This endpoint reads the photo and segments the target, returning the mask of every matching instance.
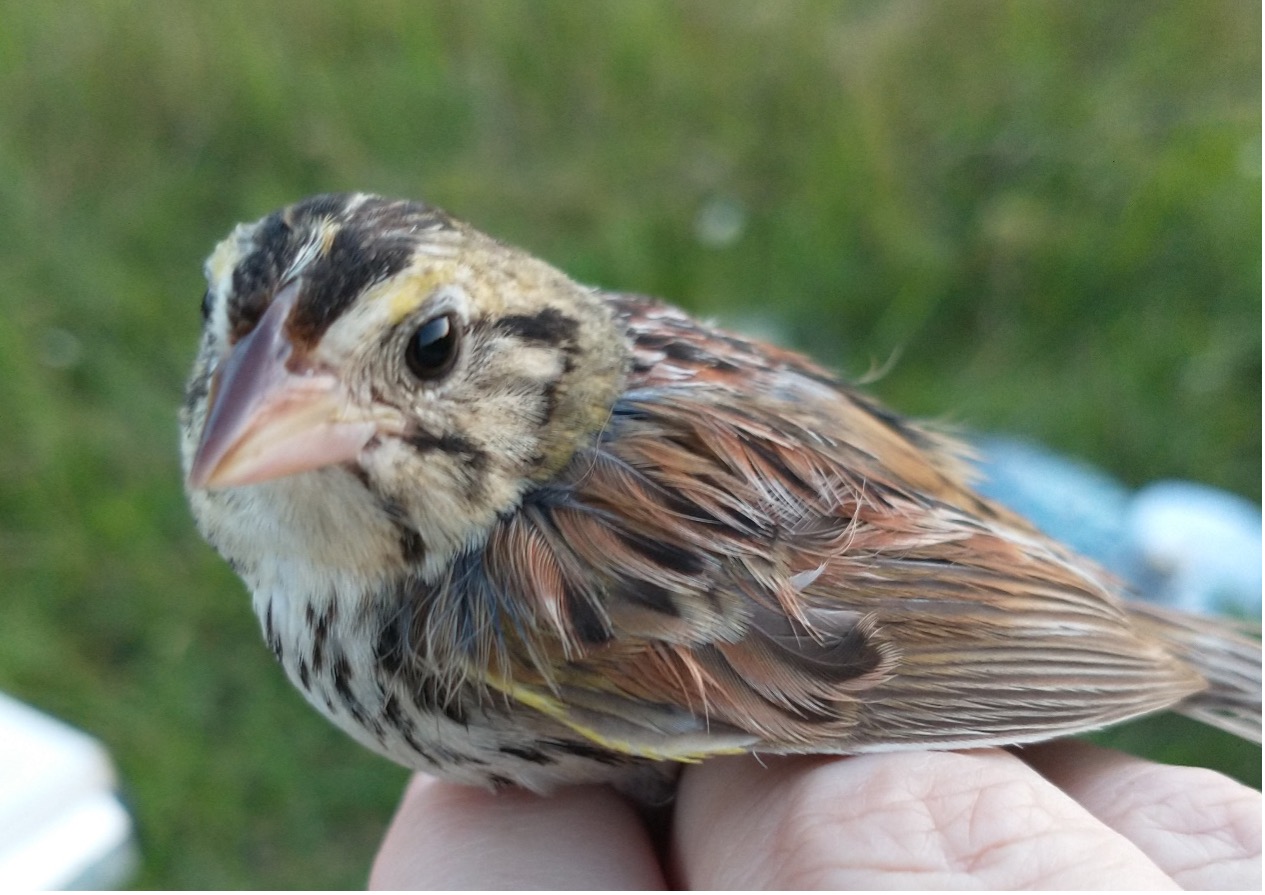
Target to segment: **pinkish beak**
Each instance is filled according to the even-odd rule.
[[[330,373],[317,370],[290,370],[293,348],[284,328],[297,297],[297,283],[280,291],[254,329],[237,343],[212,381],[210,407],[187,477],[189,487],[196,489],[212,489],[258,483],[355,459],[377,430],[375,424],[353,406],[342,383]]]

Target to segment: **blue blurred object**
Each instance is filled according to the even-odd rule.
[[[1260,507],[1238,496],[1203,485],[1179,481],[1161,481],[1141,489],[1130,503],[1128,528],[1136,554],[1142,565],[1137,583],[1140,588],[1166,604],[1193,611],[1226,612],[1260,618],[1262,587],[1262,520]]]
[[[988,436],[974,439],[981,475],[979,491],[1032,520],[1041,530],[1095,560],[1129,582],[1143,599],[1194,612],[1231,615],[1260,619],[1262,591],[1262,519],[1260,506],[1236,495],[1193,482],[1160,481],[1133,492],[1101,470],[1019,440]]]

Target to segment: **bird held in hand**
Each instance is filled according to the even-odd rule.
[[[313,197],[234,231],[208,259],[203,334],[181,418],[187,493],[200,530],[247,583],[267,641],[293,682],[322,713],[365,745],[407,766],[462,782],[547,789],[562,782],[610,780],[651,798],[675,764],[733,752],[840,753],[1018,744],[1078,733],[1169,707],[1260,742],[1261,645],[1231,625],[1123,601],[1105,574],[970,489],[968,470],[952,440],[894,414],[799,355],[716,330],[655,299],[582,287],[547,264],[425,204],[358,194]]]

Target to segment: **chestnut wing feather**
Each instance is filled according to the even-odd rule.
[[[549,612],[552,643],[514,669],[515,678],[550,687],[584,717],[575,728],[659,757],[682,757],[675,747],[652,748],[657,735],[669,740],[682,731],[681,705],[694,720],[690,749],[714,730],[718,747],[731,747],[736,731],[751,734],[750,748],[772,751],[839,751],[1015,743],[1086,730],[1173,704],[1204,685],[1197,674],[1136,632],[1125,609],[1097,573],[1008,513],[984,503],[963,481],[960,464],[938,437],[882,415],[868,402],[782,368],[753,395],[707,380],[630,390],[617,405],[600,443],[573,462],[570,484],[529,503],[511,525],[531,530],[528,569],[546,555],[558,596]],[[605,737],[604,718],[620,735]],[[630,739],[629,718],[643,736]]]
[[[517,612],[510,636],[483,665],[518,697],[605,746],[650,757],[685,759],[736,749],[832,752],[1017,743],[1090,729],[1171,705],[1206,686],[1199,674],[1139,633],[1106,578],[1018,518],[974,494],[955,443],[891,413],[798,355],[705,328],[675,309],[639,296],[608,297],[627,327],[633,361],[629,381],[597,443],[579,452],[563,474],[495,528],[484,551],[486,592]]]

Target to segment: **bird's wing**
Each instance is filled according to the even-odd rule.
[[[494,532],[484,552],[489,579],[512,603],[535,607],[507,649],[494,685],[602,744],[652,757],[685,759],[738,748],[841,752],[1024,742],[1089,729],[1173,704],[1204,685],[1198,674],[1134,630],[1126,611],[1099,574],[1019,520],[972,493],[944,440],[887,413],[840,385],[782,366],[754,391],[729,389],[720,375],[632,388],[618,403],[600,443],[575,458],[567,485],[543,490]]]

